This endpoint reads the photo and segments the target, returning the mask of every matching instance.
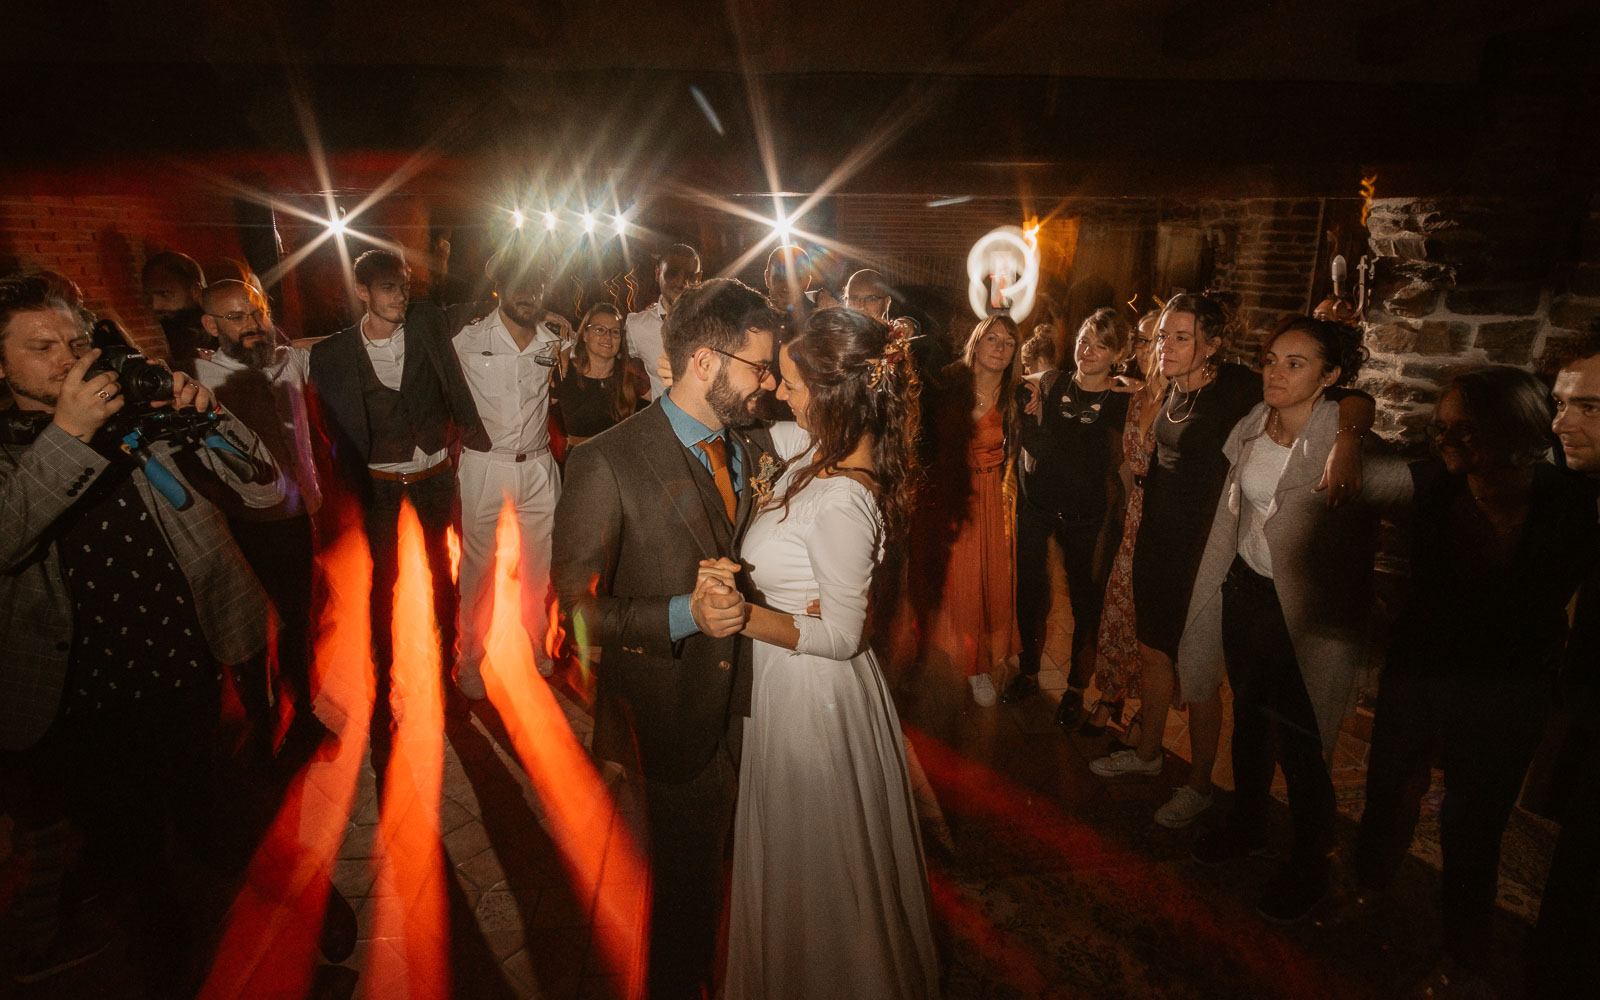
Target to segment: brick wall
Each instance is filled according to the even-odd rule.
[[[153,195],[107,194],[51,194],[24,196],[11,193],[0,197],[0,273],[46,269],[58,271],[80,284],[90,310],[118,321],[131,335],[141,349],[164,358],[167,344],[141,296],[140,271],[149,254],[175,248],[201,259],[217,256],[239,256],[238,243],[225,226],[200,224],[192,201],[180,207],[171,200]],[[213,220],[228,219],[228,215],[216,215]]]

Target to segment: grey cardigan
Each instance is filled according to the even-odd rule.
[[[43,736],[57,716],[66,680],[73,627],[73,600],[62,574],[59,554],[49,530],[72,505],[83,487],[103,473],[111,462],[95,450],[51,422],[31,444],[0,448],[0,648],[0,749],[25,750]],[[134,471],[134,482],[193,591],[197,614],[211,652],[223,663],[237,663],[260,651],[266,644],[267,598],[229,535],[222,513],[178,470],[173,443],[160,440],[150,451],[186,485],[193,501],[180,511],[156,491],[141,471]],[[200,461],[250,507],[268,508],[283,501],[275,476],[265,484],[241,481],[208,448],[197,448]],[[226,413],[217,428],[257,462],[277,470],[265,446],[241,423]]]
[[[1275,587],[1313,707],[1326,753],[1330,753],[1363,657],[1371,625],[1372,583],[1380,511],[1409,500],[1412,486],[1408,465],[1370,435],[1363,451],[1363,487],[1358,497],[1330,510],[1324,493],[1315,492],[1339,426],[1339,404],[1325,399],[1319,402],[1293,446],[1263,526],[1272,561]],[[1237,553],[1242,497],[1238,473],[1265,427],[1271,408],[1263,402],[1238,422],[1223,447],[1231,465],[1195,583],[1179,648],[1177,670],[1184,699],[1197,701],[1216,693],[1224,672],[1221,588]]]

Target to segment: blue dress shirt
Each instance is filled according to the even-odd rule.
[[[711,471],[709,457],[694,445],[717,437],[724,441],[732,483],[736,496],[741,489],[743,476],[741,448],[728,438],[726,429],[712,430],[673,402],[670,388],[658,401],[680,443],[692,453],[707,471]],[[692,594],[680,594],[669,598],[669,630],[671,641],[677,642],[698,631],[690,609]]]

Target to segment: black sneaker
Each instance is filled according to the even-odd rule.
[[[1269,880],[1257,908],[1257,914],[1270,923],[1285,925],[1297,923],[1304,919],[1327,897],[1329,890],[1329,879],[1326,872],[1307,871],[1302,868],[1288,868],[1280,871]]]
[[[1053,721],[1056,726],[1069,731],[1076,731],[1088,717],[1081,692],[1069,688],[1064,692]]]
[[[1191,852],[1194,860],[1204,865],[1218,865],[1234,859],[1253,857],[1266,857],[1272,853],[1261,835],[1257,833],[1247,833],[1229,824],[1207,831],[1195,841]]]
[[[1000,697],[1001,702],[1009,704],[1014,703],[1036,694],[1040,688],[1036,678],[1029,674],[1020,673],[1003,688]]]

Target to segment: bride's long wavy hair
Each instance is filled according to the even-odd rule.
[[[845,461],[865,434],[873,437],[872,455],[878,485],[877,502],[884,521],[887,542],[898,542],[908,529],[920,473],[916,447],[920,389],[914,363],[903,343],[891,347],[891,328],[879,320],[845,308],[819,309],[784,347],[810,394],[806,413],[816,457],[795,475],[781,502],[786,514],[789,501],[817,475]]]

